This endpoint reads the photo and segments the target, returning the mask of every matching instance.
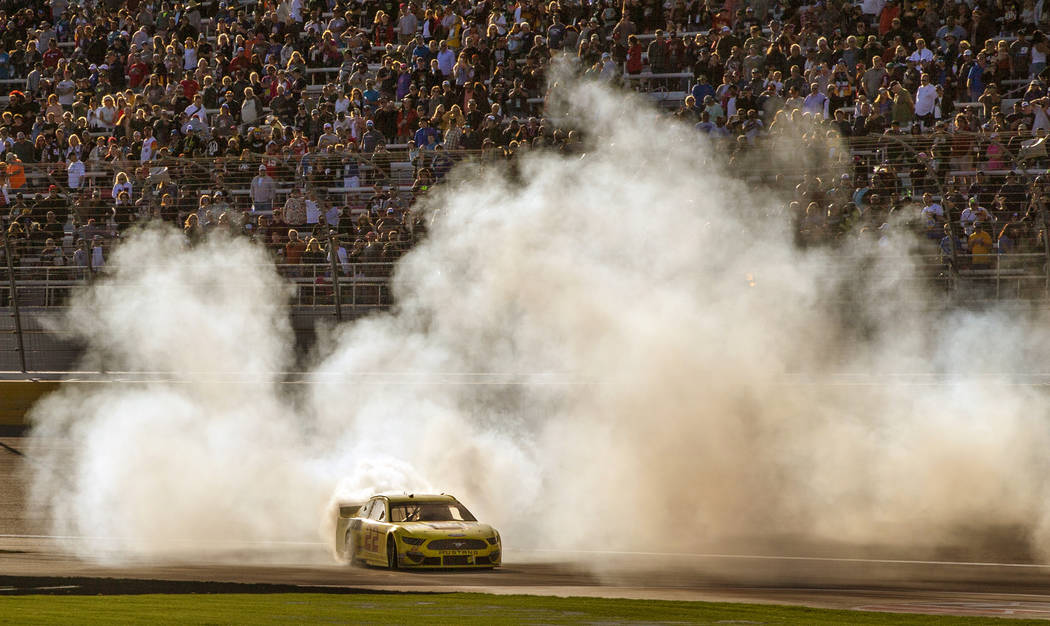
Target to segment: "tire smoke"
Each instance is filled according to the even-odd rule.
[[[1042,552],[1047,548],[1047,407],[1045,391],[1025,384],[1027,372],[1047,372],[1047,316],[998,310],[939,312],[914,304],[926,295],[909,281],[908,243],[891,239],[897,257],[885,261],[859,239],[850,259],[795,247],[781,199],[718,165],[705,139],[624,97],[584,84],[556,87],[561,116],[587,131],[585,153],[534,152],[520,159],[514,176],[493,168],[463,166],[425,207],[433,221],[428,240],[401,261],[395,279],[398,309],[329,330],[304,385],[281,385],[277,373],[292,366],[285,288],[263,253],[243,241],[214,239],[190,249],[175,232],[140,232],[113,255],[114,275],[77,297],[68,325],[88,344],[89,365],[164,373],[142,385],[68,386],[38,404],[32,415],[39,462],[31,477],[35,505],[49,510],[56,534],[110,538],[110,552],[79,544],[85,557],[110,560],[136,556],[196,559],[224,542],[314,539],[331,498],[362,498],[376,490],[447,491],[500,530],[508,547],[644,550],[803,550],[805,546],[851,545],[931,550],[968,541],[974,531],[1006,528]],[[798,146],[783,145],[764,155],[752,151],[749,162],[788,163]]]

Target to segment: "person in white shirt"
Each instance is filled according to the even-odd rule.
[[[974,230],[974,225],[976,221],[991,222],[995,220],[986,208],[978,206],[976,197],[971,197],[966,208],[961,212],[960,219],[960,224],[962,225],[964,232],[967,236],[973,234]]]
[[[338,229],[341,215],[341,210],[339,206],[333,203],[334,204],[325,211],[325,221],[332,229]]]
[[[341,242],[336,237],[335,241],[336,249],[336,259],[345,275],[350,275],[352,268],[347,252]],[[326,258],[329,263],[331,263],[331,243],[329,246],[329,253]]]
[[[70,107],[74,104],[76,93],[76,85],[73,79],[72,71],[68,70],[64,70],[63,80],[58,82],[55,88],[55,93],[57,94],[59,103],[66,107]]]
[[[143,129],[144,137],[142,141],[142,146],[140,152],[140,161],[144,163],[151,160],[155,150],[157,142],[156,138],[152,134],[152,127],[146,125]]]
[[[79,154],[74,154],[74,160],[69,163],[67,167],[67,180],[69,188],[73,190],[78,190],[81,186],[82,181],[85,175],[86,169],[84,164],[81,159]]]
[[[95,236],[92,242],[91,253],[91,267],[95,269],[103,267],[105,263],[103,252],[103,244],[101,236]]]
[[[183,54],[184,60],[184,65],[183,69],[187,71],[192,71],[197,68],[198,62],[196,43],[192,38],[187,38],[185,41]]]
[[[129,180],[127,173],[122,171],[116,174],[111,193],[111,197],[116,200],[121,192],[127,192],[130,199],[132,195],[132,185]]]
[[[456,57],[455,52],[448,47],[447,41],[443,40],[440,43],[440,47],[436,57],[439,68],[443,75],[447,77],[451,75],[456,61]]]
[[[930,193],[924,193],[922,198],[924,206],[920,211],[920,215],[926,226],[927,236],[933,239],[939,240],[942,236],[943,232],[943,225],[945,222],[945,214],[942,206],[934,200]]]
[[[193,102],[187,106],[184,112],[188,117],[193,118],[195,117],[201,121],[204,125],[208,124],[207,112],[203,102],[203,95],[199,93],[194,95]]]
[[[350,110],[351,102],[349,96],[345,92],[339,95],[339,96],[334,104],[334,112],[337,116],[340,113],[345,113]]]
[[[321,207],[317,197],[317,193],[311,190],[308,194],[305,202],[306,216],[306,223],[312,225],[318,223],[321,212]]]
[[[1050,98],[1039,98],[1029,103],[1034,116],[1032,127],[1033,132],[1037,130],[1050,130],[1050,116],[1048,116],[1048,108],[1050,108]]]
[[[919,64],[933,61],[934,56],[931,50],[927,48],[924,39],[920,38],[915,40],[917,48],[907,59],[909,63],[915,63]]]
[[[115,127],[118,111],[116,107],[114,98],[110,95],[105,95],[102,100],[102,104],[95,112],[95,117],[97,126],[105,130],[113,130]]]
[[[916,89],[914,110],[916,117],[922,122],[923,126],[928,128],[932,125],[936,103],[938,95],[936,86],[931,83],[929,75],[924,73],[920,78],[920,86]]]
[[[884,0],[863,0],[861,4],[862,12],[866,15],[878,16],[882,11],[887,2]]]

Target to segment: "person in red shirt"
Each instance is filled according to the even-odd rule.
[[[44,66],[48,68],[54,68],[57,64],[59,60],[63,58],[63,54],[59,48],[56,40],[52,39],[48,45],[48,49],[42,54]]]
[[[250,54],[243,48],[238,48],[234,57],[229,63],[228,72],[231,74],[238,70],[247,68],[250,64]]]
[[[183,92],[186,98],[192,100],[194,96],[200,90],[200,86],[196,79],[188,72],[180,83],[183,88]]]
[[[150,67],[141,57],[137,55],[133,57],[133,62],[128,66],[127,73],[128,83],[131,88],[137,88],[143,85],[150,73]]]
[[[901,13],[901,8],[899,3],[895,0],[890,0],[885,5],[879,16],[879,34],[885,36],[893,27],[893,20],[900,17]]]
[[[628,48],[626,66],[626,71],[630,74],[637,74],[641,72],[643,68],[642,55],[643,49],[636,36],[632,35],[628,37]]]

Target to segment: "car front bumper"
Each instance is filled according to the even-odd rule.
[[[405,549],[399,550],[399,566],[406,568],[459,569],[480,568],[491,568],[500,566],[502,556],[500,546],[488,550],[466,551],[458,551],[454,554],[437,551]]]

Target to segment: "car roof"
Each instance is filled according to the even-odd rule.
[[[394,494],[379,494],[375,497],[381,497],[386,499],[392,503],[417,502],[423,501],[428,502],[457,502],[456,498],[450,495],[444,494],[415,494],[398,493]]]

